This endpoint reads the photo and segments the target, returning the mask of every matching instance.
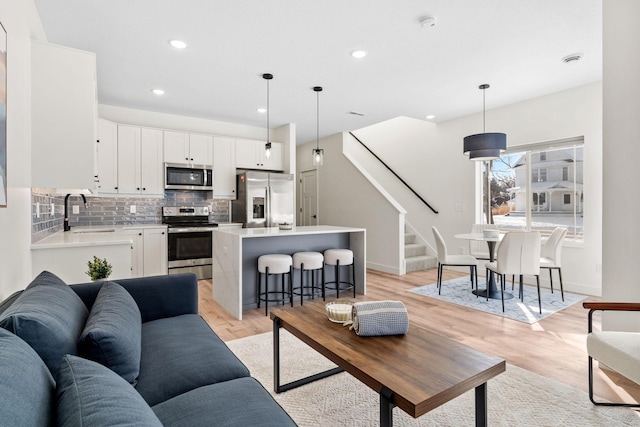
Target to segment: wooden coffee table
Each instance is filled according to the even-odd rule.
[[[411,325],[407,334],[399,336],[359,337],[347,327],[328,321],[323,304],[310,304],[300,307],[270,311],[270,316],[273,321],[274,351],[274,389],[277,394],[341,372],[346,371],[380,395],[380,426],[393,426],[392,408],[396,406],[416,418],[475,387],[475,404],[476,426],[485,426],[487,421],[487,381],[505,371],[505,360],[484,354],[470,347],[424,329]],[[336,364],[336,368],[285,384],[280,384],[280,351],[279,328],[283,328]]]

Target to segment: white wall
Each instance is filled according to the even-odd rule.
[[[396,274],[403,273],[402,259],[398,250],[404,239],[402,227],[404,223],[404,212],[398,204],[388,198],[356,169],[356,167],[342,154],[344,134],[336,134],[320,140],[320,146],[325,150],[324,165],[318,168],[318,199],[319,207],[318,216],[319,224],[342,226],[364,227],[367,231],[367,267]],[[315,146],[315,142],[297,146],[297,167],[300,172],[312,169],[311,151]]]
[[[448,129],[426,121],[405,117],[399,117],[352,132],[390,167],[439,213],[434,213],[426,206],[391,173],[357,142],[353,148],[353,153],[366,168],[407,211],[406,220],[434,249],[435,244],[431,227],[435,225],[443,236],[451,253],[468,253],[468,242],[454,238],[455,233],[469,233],[474,219],[473,203],[474,197],[474,177],[475,165],[462,155],[461,142],[457,143],[455,135]]]
[[[431,204],[440,214],[434,215],[394,177],[368,155],[363,153],[358,158],[376,180],[382,184],[407,211],[407,221],[432,243],[431,225],[435,225],[441,230],[450,252],[457,253],[468,250],[468,242],[456,240],[452,235],[469,231],[475,217],[476,164],[462,154],[462,143],[464,136],[482,131],[482,113],[469,116],[436,124],[404,117],[400,117],[355,131],[356,135]],[[508,147],[580,136],[584,136],[585,146],[584,180],[586,189],[584,222],[585,228],[584,245],[565,245],[563,252],[563,277],[566,290],[599,296],[602,288],[600,271],[602,238],[602,181],[602,86],[600,82],[487,111],[487,132],[498,131],[507,133]],[[321,188],[321,209],[336,205],[339,199],[326,189]],[[351,178],[338,169],[333,169],[335,182],[348,182]],[[325,170],[332,165],[325,159]],[[356,199],[341,201],[348,204]],[[375,206],[369,214],[375,215]],[[543,284],[548,280],[542,276]]]
[[[31,89],[30,42],[31,38],[44,40],[44,32],[32,0],[0,0],[0,20],[7,33],[7,179],[7,208],[0,208],[0,300],[17,290],[23,289],[31,281],[31,255],[30,251],[31,231],[31,136],[30,107]]]
[[[584,186],[585,190],[584,213],[584,245],[565,245],[563,249],[563,277],[566,290],[592,295],[601,295],[601,287],[602,279],[600,269],[602,261],[602,200],[603,196],[602,179],[602,157],[603,153],[602,134],[602,82],[591,84],[487,111],[486,116],[487,132],[503,132],[507,134],[507,146],[511,148],[519,145],[552,141],[571,137],[584,136]],[[437,124],[449,140],[442,142],[452,144],[458,151],[457,156],[462,157],[462,141],[464,136],[482,131],[482,113],[473,115]],[[541,275],[542,284],[549,283],[546,275]]]
[[[604,171],[603,226],[603,301],[640,302],[640,284],[638,270],[638,255],[640,251],[640,199],[638,188],[640,173],[638,162],[640,158],[640,100],[638,96],[640,92],[640,28],[637,24],[637,19],[640,14],[640,3],[636,0],[604,0],[603,5],[603,22],[604,62],[603,74],[604,134],[603,167]],[[612,312],[604,317],[603,329],[640,331],[640,323],[637,313],[615,316]]]

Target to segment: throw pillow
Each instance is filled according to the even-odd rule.
[[[109,368],[121,376],[130,383],[134,384],[139,376],[141,352],[141,316],[138,306],[127,290],[115,282],[105,282],[98,294],[78,343],[79,354],[97,362]]]
[[[159,420],[145,401],[130,384],[109,369],[95,362],[75,356],[68,355],[63,357],[56,380],[57,384],[57,425],[63,427],[90,426],[94,427],[111,426],[163,426]]]
[[[0,329],[0,408],[2,408],[2,417],[0,424],[8,426],[48,426],[54,424],[55,386],[53,378],[44,362],[32,348],[20,338],[4,329]]]
[[[8,330],[26,341],[40,356],[54,376],[63,354],[77,354],[76,344],[84,326],[88,315],[88,310],[76,293],[60,279],[49,271],[44,271],[34,279],[15,301],[0,317],[0,327]]]

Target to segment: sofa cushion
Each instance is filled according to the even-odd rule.
[[[2,408],[2,417],[0,424],[8,426],[45,426],[52,425],[55,420],[55,383],[46,365],[34,350],[24,341],[15,335],[3,329],[0,329],[0,408]]]
[[[95,427],[106,426],[163,426],[152,410],[130,384],[111,370],[95,362],[75,356],[68,355],[63,357],[57,376],[57,425],[62,427],[89,426]]]
[[[76,344],[84,326],[88,315],[86,307],[76,293],[72,290],[60,279],[52,273],[44,271],[34,279],[9,308],[0,316],[0,326],[17,335],[28,343],[42,358],[54,376],[63,354],[77,354]]]
[[[151,406],[199,387],[249,375],[249,371],[242,363],[215,334],[199,315],[189,314],[142,323],[142,347],[140,373],[136,387],[138,391]]]
[[[136,382],[140,368],[141,340],[141,316],[137,305],[127,290],[115,282],[106,282],[99,292],[90,312],[83,332],[78,343],[78,351],[80,355],[95,361],[111,369],[132,384]]]
[[[246,377],[202,387],[196,389],[154,406],[153,410],[165,427],[177,426],[206,427],[213,425],[220,427],[232,426],[275,427],[295,426],[295,423],[258,381],[250,377]]]

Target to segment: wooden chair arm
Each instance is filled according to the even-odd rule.
[[[594,311],[640,311],[640,303],[626,302],[584,302],[582,308],[589,309],[588,316],[588,333],[592,333],[593,315]]]
[[[595,310],[601,310],[626,311],[640,311],[640,303],[624,302],[584,302],[582,306],[586,309]]]

